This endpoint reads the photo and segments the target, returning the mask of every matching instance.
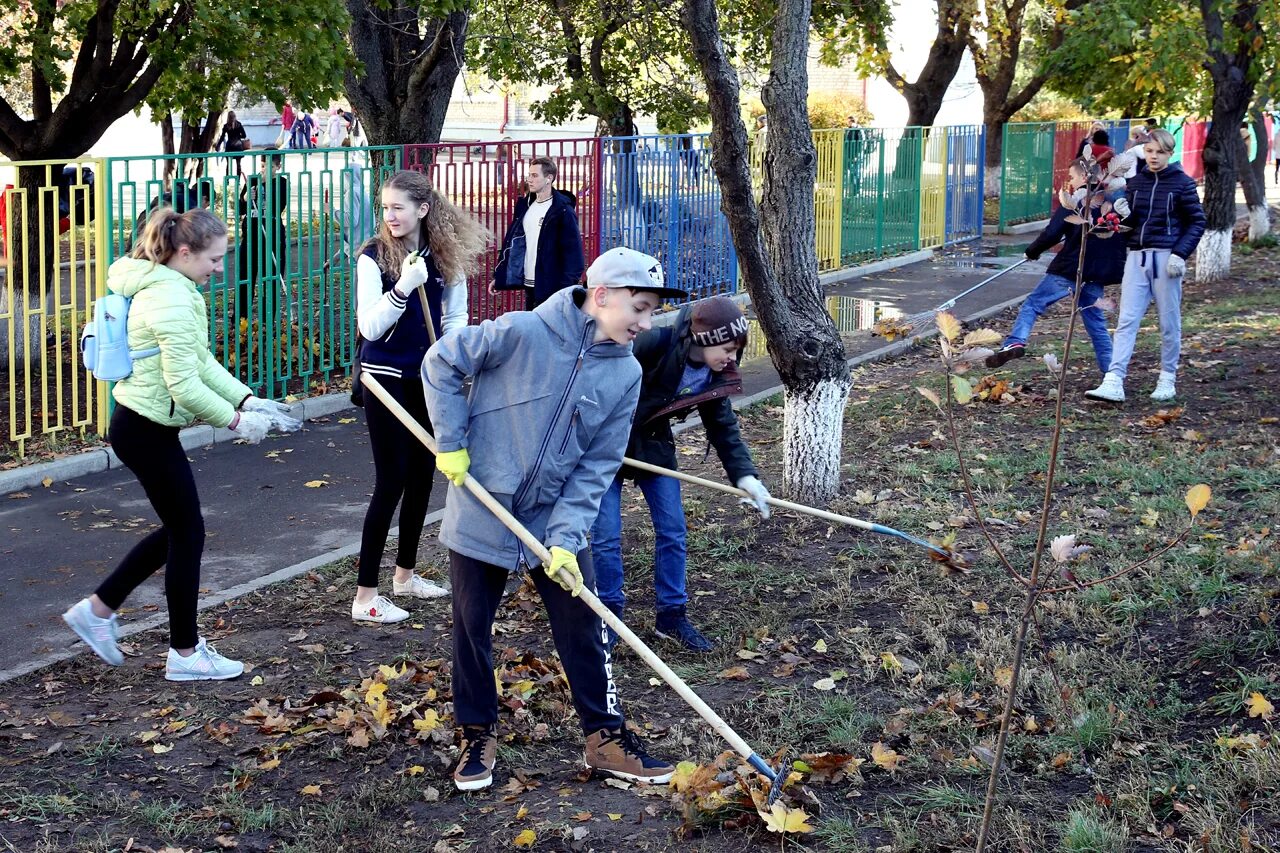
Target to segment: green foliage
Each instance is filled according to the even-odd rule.
[[[1116,112],[1127,115],[1180,114],[1208,114],[1212,91],[1203,65],[1207,50],[1203,22],[1197,5],[1165,0],[1096,0],[1070,12],[1062,45],[1045,60],[1053,90],[1079,101],[1091,115]]]
[[[670,0],[644,0],[635,4],[599,4],[582,0],[530,0],[486,0],[478,4],[472,17],[469,60],[490,79],[508,87],[514,84],[554,87],[550,95],[529,105],[538,119],[553,124],[594,116],[621,132],[633,113],[654,115],[662,132],[686,132],[709,117],[700,78],[679,18],[680,3]],[[721,11],[721,28],[727,49],[747,67],[762,63],[767,53],[767,23],[772,5],[729,0]]]
[[[128,96],[142,96],[156,112],[207,113],[221,110],[233,85],[240,85],[248,96],[282,102],[287,93],[320,100],[339,92],[344,73],[355,66],[344,37],[349,19],[343,0],[264,0],[249,5],[208,0],[156,0],[72,0],[66,3],[0,0],[0,23],[11,36],[0,47],[0,77],[8,80],[0,95],[21,116],[52,109],[69,96],[76,103],[93,96],[92,120],[62,124],[66,130],[55,140],[44,140],[62,156],[74,156],[90,147],[105,127],[137,103]],[[113,27],[112,39],[94,52],[86,37],[105,22]],[[43,130],[9,127],[9,142],[15,148],[31,142],[21,135],[42,137]],[[33,74],[47,82],[48,99],[42,104],[44,88],[29,85]],[[77,77],[70,74],[77,63],[83,67]],[[122,76],[119,64],[133,69]],[[141,57],[127,66],[129,56]]]
[[[813,26],[821,41],[821,62],[836,67],[852,59],[857,69],[865,75],[882,75],[888,66],[890,58],[888,35],[894,16],[893,4],[888,0],[840,0],[836,3],[815,5],[813,11]]]
[[[846,126],[846,118],[851,115],[855,116],[860,124],[865,126],[873,123],[873,117],[861,98],[845,93],[821,92],[809,94],[808,102],[808,111],[811,126],[815,129],[842,128]]]
[[[356,65],[345,38],[350,19],[343,0],[266,0],[246,6],[208,0],[197,5],[193,27],[200,37],[184,45],[185,61],[162,76],[146,100],[156,114],[173,112],[197,117],[223,109],[234,85],[247,100],[269,99],[279,108],[290,96],[305,106],[325,102],[341,91],[344,73]],[[316,27],[316,21],[326,21],[326,27]]]

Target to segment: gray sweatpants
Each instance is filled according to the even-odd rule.
[[[1153,298],[1156,304],[1161,336],[1161,371],[1173,374],[1177,372],[1181,346],[1181,321],[1180,306],[1182,290],[1182,277],[1171,278],[1166,271],[1171,251],[1164,249],[1142,249],[1128,251],[1122,282],[1117,324],[1113,339],[1113,353],[1109,371],[1124,379],[1133,353],[1141,321]]]

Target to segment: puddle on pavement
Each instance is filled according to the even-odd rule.
[[[936,268],[964,270],[997,270],[1008,266],[1007,260],[1021,257],[1030,243],[984,245],[973,247],[959,246],[940,253],[933,262]]]
[[[842,334],[868,330],[881,320],[901,318],[905,315],[889,301],[870,300],[847,296],[830,296],[825,299],[827,312],[833,319],[837,328]],[[745,364],[761,358],[767,358],[766,342],[758,320],[749,316],[750,329],[747,349],[739,360]]]

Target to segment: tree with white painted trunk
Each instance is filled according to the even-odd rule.
[[[1263,99],[1260,95],[1255,97],[1255,106],[1250,110],[1249,123],[1256,141],[1253,157],[1248,156],[1248,145],[1242,138],[1242,150],[1240,175],[1245,197],[1249,220],[1248,241],[1256,242],[1270,233],[1271,223],[1265,188],[1266,172],[1270,142],[1261,103]]]
[[[1207,223],[1196,253],[1195,275],[1198,281],[1212,281],[1226,277],[1230,270],[1232,236],[1236,218],[1236,188],[1241,148],[1239,128],[1253,97],[1261,65],[1257,57],[1266,44],[1259,25],[1260,3],[1256,0],[1199,0],[1207,47],[1206,67],[1213,82],[1212,122],[1202,154],[1205,168],[1204,207]]]
[[[721,186],[722,201],[745,284],[768,343],[770,355],[785,387],[784,442],[784,487],[789,495],[804,502],[823,503],[834,497],[839,489],[843,413],[851,384],[843,342],[824,305],[816,257],[814,191],[817,159],[806,104],[808,89],[807,63],[811,9],[810,0],[780,0],[770,39],[770,73],[761,95],[769,117],[760,204],[753,193],[748,158],[748,136],[740,115],[740,83],[721,36],[715,0],[683,0],[682,18],[691,40],[694,55],[706,85],[711,117],[712,165]]]

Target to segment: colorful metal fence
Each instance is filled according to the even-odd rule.
[[[572,195],[588,262],[599,252],[601,181],[601,139],[562,139],[412,145],[404,146],[404,168],[427,172],[436,188],[479,219],[494,236],[494,243],[469,287],[470,313],[473,321],[493,318],[505,311],[523,308],[523,295],[509,291],[493,295],[489,291],[502,240],[513,217],[515,205],[525,192],[524,180],[530,159],[544,156],[553,158],[558,164],[557,188]]]
[[[599,239],[601,251],[623,245],[661,259],[668,281],[698,298],[737,290],[737,262],[721,205],[720,184],[712,171],[708,136],[700,134],[618,137],[601,140],[604,182]]]
[[[230,246],[222,271],[205,287],[214,355],[263,396],[305,395],[348,373],[355,349],[354,272],[357,250],[377,227],[379,186],[391,172],[402,167],[426,171],[437,188],[480,218],[494,234],[495,244],[469,288],[473,322],[518,307],[513,294],[490,295],[487,287],[531,157],[549,155],[559,163],[558,188],[574,193],[588,263],[603,249],[626,244],[662,259],[669,278],[694,298],[737,290],[738,268],[706,134],[469,143],[371,148],[301,149],[1,165],[0,222],[0,441],[21,455],[34,437],[105,430],[109,396],[78,364],[76,339],[95,297],[105,291],[106,266],[129,251],[150,214],[160,206],[206,207],[228,225]],[[972,238],[981,233],[983,129],[979,127],[853,128],[814,132],[818,161],[815,200],[819,265],[824,272],[883,257]],[[758,170],[764,150],[756,148],[751,157]]]
[[[109,217],[107,254],[110,261],[127,253],[154,209],[167,204],[181,211],[202,205],[228,224],[230,244],[222,273],[211,280],[205,291],[210,310],[210,336],[217,358],[248,385],[265,396],[306,395],[315,386],[347,373],[354,353],[354,270],[357,248],[375,231],[377,190],[383,179],[402,165],[400,146],[376,148],[287,149],[256,152],[251,155],[185,155],[107,159],[104,180]]]
[[[30,440],[48,436],[64,435],[98,425],[104,410],[101,386],[83,369],[77,356],[79,334],[95,298],[105,291],[105,223],[101,160],[82,159],[71,161],[40,161],[0,163],[0,378],[0,440],[11,443],[17,455],[23,455]]]

